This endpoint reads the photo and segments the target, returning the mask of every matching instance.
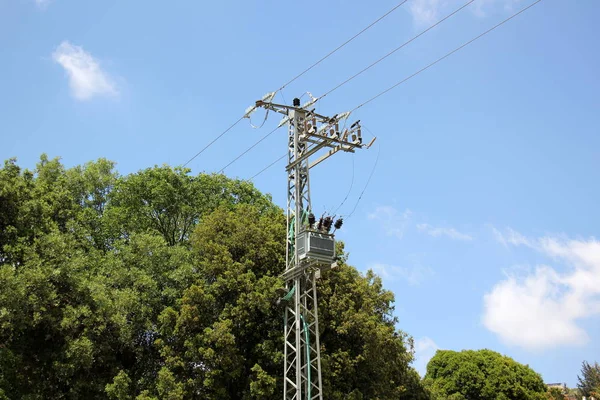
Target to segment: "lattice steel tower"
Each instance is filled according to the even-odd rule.
[[[339,151],[353,152],[357,149],[370,147],[376,139],[367,144],[362,143],[360,120],[340,132],[340,122],[348,120],[349,112],[329,117],[317,114],[311,107],[319,99],[313,98],[301,107],[299,99],[293,99],[293,106],[271,103],[275,93],[270,93],[248,110],[246,116],[259,107],[286,115],[278,126],[288,125],[287,204],[287,232],[286,269],[282,276],[286,283],[284,331],[284,400],[323,399],[316,284],[321,272],[335,266],[335,237],[330,231],[334,222],[330,216],[322,216],[318,222],[312,213],[309,170]],[[309,158],[323,149],[328,150],[312,163]]]

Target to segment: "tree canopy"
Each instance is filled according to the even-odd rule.
[[[546,399],[547,388],[540,375],[527,366],[519,363],[510,358],[489,350],[467,350],[459,352],[444,350],[438,350],[427,366],[427,372],[423,382],[430,391],[433,399],[471,400],[479,399],[484,400],[525,400]]]
[[[600,366],[597,361],[591,364],[586,361],[585,360],[582,364],[581,374],[578,378],[578,385],[577,385],[581,395],[588,397],[592,396],[596,397],[600,397]]]
[[[86,398],[135,399],[277,399],[281,397],[283,311],[276,306],[277,290],[284,284],[279,277],[284,268],[285,222],[282,210],[250,183],[214,174],[191,175],[189,170],[158,165],[123,177],[116,172],[114,163],[102,159],[69,169],[44,154],[34,171],[22,170],[12,158],[0,170],[0,391],[0,399],[73,399]],[[393,315],[394,297],[374,274],[360,274],[342,258],[339,267],[328,272],[319,280],[321,339],[325,396],[329,399],[426,399],[415,371],[409,365],[413,357],[412,340],[396,327],[398,321]]]

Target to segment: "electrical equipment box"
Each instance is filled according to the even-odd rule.
[[[303,230],[298,237],[298,253],[300,260],[316,261],[328,265],[334,262],[335,256],[335,240],[332,234],[309,230]]]

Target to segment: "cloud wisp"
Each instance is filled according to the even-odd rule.
[[[428,224],[417,224],[417,229],[433,237],[445,236],[449,238],[454,240],[467,241],[473,241],[473,236],[460,232],[453,228],[448,228],[434,227]]]
[[[368,214],[368,218],[371,220],[378,221],[381,225],[387,236],[394,236],[401,240],[413,213],[408,209],[401,213],[396,208],[389,206],[378,206],[373,213]]]
[[[408,8],[413,20],[414,24],[418,26],[430,25],[440,19],[442,15],[450,11],[459,7],[467,2],[466,0],[413,0]],[[495,10],[500,9],[506,11],[512,11],[516,5],[522,0],[477,0],[470,6],[473,14],[479,17],[485,17]]]
[[[369,266],[369,268],[383,279],[389,281],[405,280],[410,286],[418,286],[426,280],[434,275],[434,272],[431,268],[419,265],[411,267],[405,267],[381,263],[374,263]]]
[[[484,297],[483,323],[486,328],[495,333],[506,343],[530,350],[541,350],[554,347],[584,345],[589,341],[589,336],[579,323],[583,320],[597,317],[600,313],[600,242],[593,238],[586,240],[577,240],[553,237],[528,238],[510,229],[504,233],[495,230],[498,241],[506,246],[525,246],[566,267],[563,271],[542,264],[525,273],[508,273],[505,279],[498,283]]]
[[[415,368],[422,378],[426,373],[426,368],[429,361],[435,354],[439,348],[437,344],[429,337],[422,337],[414,341],[415,359],[413,364]]]
[[[53,0],[34,0],[35,3],[38,8],[43,10],[46,9],[51,2]]]
[[[410,3],[409,9],[412,16],[413,20],[416,25],[426,25],[430,24],[434,22],[438,19],[441,10],[445,5],[447,1],[441,0],[416,0]]]
[[[510,228],[507,228],[504,233],[500,231],[494,227],[491,227],[495,238],[500,243],[507,248],[511,245],[516,246],[522,245],[533,248],[534,246],[532,241],[523,235],[516,231]]]
[[[72,95],[78,100],[85,101],[97,96],[118,96],[118,91],[114,82],[101,68],[98,61],[89,53],[85,51],[82,47],[73,45],[67,41],[63,41],[52,54],[53,60],[64,68],[67,74]]]

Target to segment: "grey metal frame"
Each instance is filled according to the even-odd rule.
[[[286,304],[284,323],[284,400],[303,400],[307,398],[310,387],[310,400],[323,398],[322,385],[318,309],[316,282],[321,270],[330,269],[335,260],[325,264],[323,260],[307,258],[300,260],[298,253],[298,238],[304,227],[302,223],[303,214],[312,212],[309,173],[310,169],[339,151],[353,152],[357,149],[370,147],[375,139],[366,145],[362,143],[360,123],[357,122],[343,132],[339,132],[339,122],[349,116],[349,112],[330,117],[324,116],[307,109],[311,102],[301,107],[282,105],[259,100],[253,108],[261,107],[286,115],[284,121],[288,123],[288,163],[286,170],[288,174],[287,223],[286,270],[282,276],[289,291],[295,288],[293,302]],[[308,158],[325,148],[330,148],[327,152],[311,164]],[[304,325],[302,319],[308,326],[309,344],[304,335]],[[294,237],[290,239],[289,230],[294,220]],[[305,349],[308,345],[308,355]],[[317,129],[318,124],[322,125]]]

